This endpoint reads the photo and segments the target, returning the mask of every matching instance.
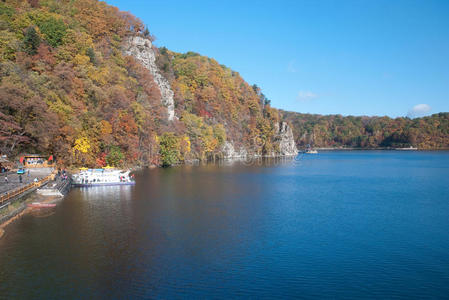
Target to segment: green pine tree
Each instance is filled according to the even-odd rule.
[[[36,30],[33,26],[29,26],[26,30],[23,42],[24,44],[24,51],[31,55],[35,55],[37,53],[37,49],[38,49],[41,42],[41,40]]]

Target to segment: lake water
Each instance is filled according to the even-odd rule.
[[[137,174],[137,186],[73,189],[50,215],[28,215],[9,226],[0,242],[0,298],[86,299],[101,298],[248,298],[447,298],[449,294],[449,152],[352,151],[348,152],[325,152],[292,160],[214,165],[147,170]]]

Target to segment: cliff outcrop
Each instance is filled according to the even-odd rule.
[[[298,150],[296,146],[292,129],[287,122],[280,122],[275,125],[275,133],[276,131],[275,141],[279,146],[279,151],[278,155],[285,156],[294,156],[298,154]]]
[[[145,68],[149,70],[155,81],[160,91],[162,104],[167,108],[167,117],[170,122],[175,118],[174,103],[174,94],[167,79],[162,75],[159,69],[156,64],[156,55],[152,43],[150,39],[138,36],[133,36],[126,39],[124,45],[124,54],[132,56],[140,62]]]

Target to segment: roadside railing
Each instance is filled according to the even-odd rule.
[[[0,196],[0,205],[1,205],[13,198],[18,196],[31,189],[40,187],[45,184],[51,180],[54,180],[55,175],[54,171],[53,173],[36,182],[33,182],[26,185],[27,186],[20,187],[4,193]]]

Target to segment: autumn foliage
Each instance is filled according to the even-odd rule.
[[[282,118],[257,86],[246,83],[238,73],[212,59],[193,52],[176,53],[164,48],[153,48],[157,55],[157,65],[174,90],[176,120],[167,121],[167,108],[162,104],[160,91],[150,72],[132,57],[123,54],[123,44],[128,37],[137,35],[152,40],[149,31],[139,19],[103,2],[95,0],[0,0],[0,153],[12,156],[25,152],[36,152],[55,156],[60,164],[92,167],[110,165],[170,165],[195,160],[208,160],[222,157],[221,150],[226,142],[232,142],[235,148],[245,147],[249,154],[270,155],[279,151],[274,131],[277,122],[284,118],[295,124],[294,130],[300,144],[312,141],[317,145],[358,145],[362,147],[375,145],[415,143],[427,147],[447,146],[447,115],[417,120],[377,120],[306,117],[284,113]]]
[[[292,124],[295,137],[299,147],[303,148],[308,144],[317,147],[342,147],[365,148],[388,148],[417,147],[420,149],[449,149],[449,113],[441,113],[426,117],[412,119],[401,117],[393,119],[388,117],[361,117],[334,115],[323,116],[323,115],[302,114],[290,112],[283,112],[284,117]]]
[[[136,18],[130,14],[96,0],[31,0],[27,1],[7,0],[0,3],[0,153],[15,155],[21,152],[36,152],[54,155],[61,164],[91,166],[145,164],[172,164],[194,159],[206,160],[219,156],[220,149],[227,140],[234,142],[236,146],[244,146],[256,153],[262,153],[264,145],[254,142],[269,131],[277,118],[277,111],[264,105],[259,89],[249,85],[235,72],[211,59],[194,53],[180,54],[161,49],[156,60],[160,68],[170,82],[175,93],[177,119],[171,122],[167,121],[166,109],[161,103],[161,95],[149,71],[133,58],[123,54],[122,47],[127,36],[138,35],[152,39],[148,29]]]
[[[59,161],[67,165],[94,165],[135,163],[144,156],[145,146],[150,143],[152,132],[158,128],[154,123],[163,118],[160,112],[160,97],[158,89],[154,86],[151,75],[131,58],[123,56],[120,48],[122,39],[131,34],[140,34],[144,27],[138,19],[102,2],[90,0],[66,1],[6,1],[0,2],[0,64],[1,68],[0,95],[0,152],[12,155],[25,151],[54,154]]]

